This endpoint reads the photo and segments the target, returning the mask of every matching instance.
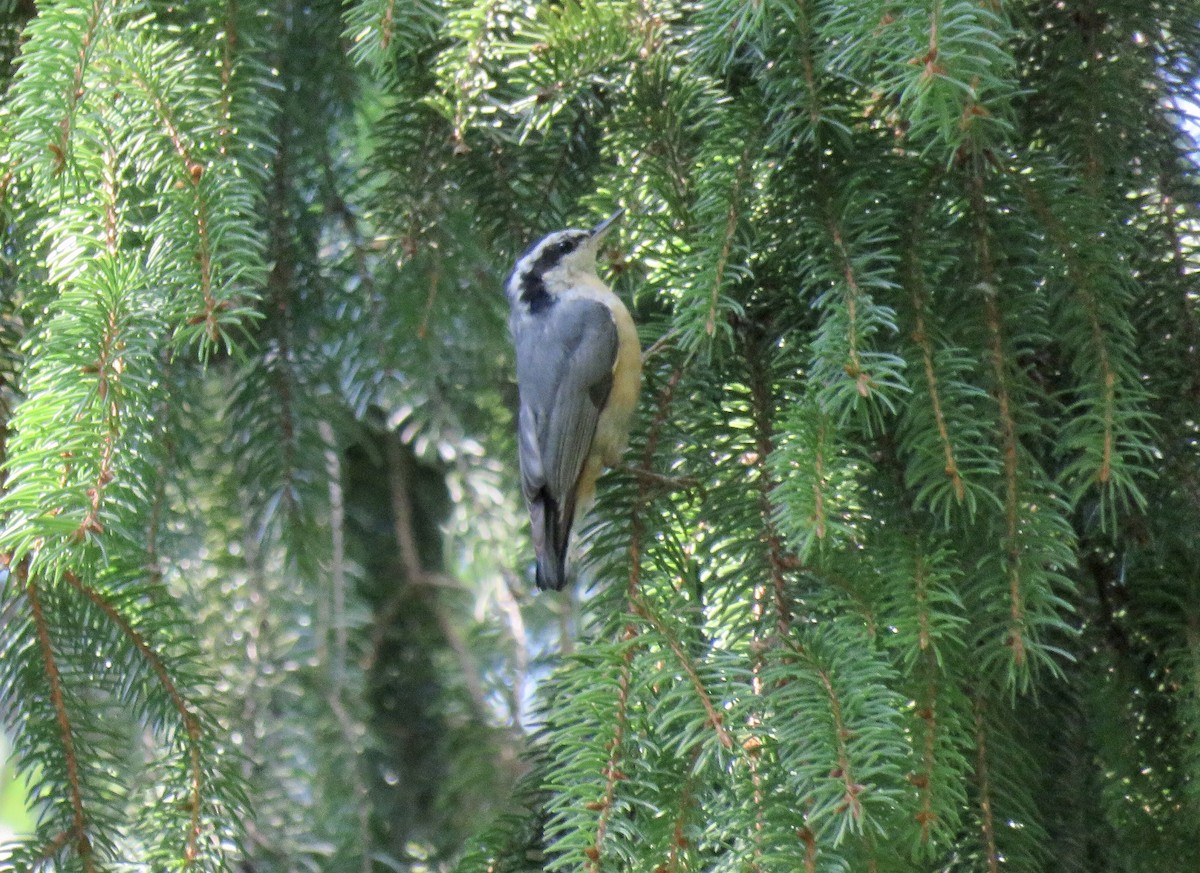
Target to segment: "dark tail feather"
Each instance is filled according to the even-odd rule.
[[[562,590],[567,582],[566,562],[573,512],[563,513],[557,503],[543,492],[530,503],[533,539],[536,556],[536,584],[539,590]]]

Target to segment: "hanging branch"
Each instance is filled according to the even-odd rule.
[[[631,678],[631,666],[635,650],[636,627],[630,622],[623,634],[623,640],[626,644],[618,677],[617,694],[614,716],[614,727],[607,761],[601,774],[605,780],[604,792],[599,802],[588,806],[597,812],[596,830],[593,842],[585,851],[589,870],[593,873],[600,873],[602,848],[612,814],[618,782],[626,778],[619,765],[624,749],[625,732],[628,724],[628,707]]]
[[[690,844],[684,831],[688,814],[694,803],[693,794],[698,773],[697,764],[700,750],[699,746],[694,746],[691,752],[689,764],[679,796],[678,809],[673,821],[666,863],[656,868],[661,873],[684,873],[687,863],[683,855]]]
[[[48,148],[54,156],[54,174],[59,175],[66,169],[69,160],[71,137],[74,126],[74,116],[85,94],[83,86],[84,78],[94,51],[99,28],[107,5],[101,0],[93,0],[93,2],[80,37],[78,60],[73,69],[71,82],[66,91],[66,108],[58,125],[59,133],[57,142],[48,144]]]
[[[95,479],[86,490],[90,506],[72,537],[81,543],[87,536],[105,532],[101,519],[101,506],[105,488],[115,477],[113,462],[116,442],[120,433],[120,409],[116,397],[109,398],[110,389],[115,392],[123,366],[117,347],[121,341],[122,328],[114,300],[105,315],[103,333],[99,340],[98,356],[95,364],[88,367],[96,373],[96,393],[101,406],[104,426],[100,461]],[[116,244],[116,230],[105,230],[110,246],[109,257],[115,256]],[[115,212],[113,208],[106,206],[106,216]]]
[[[769,463],[775,449],[773,433],[773,418],[776,402],[770,381],[770,375],[758,344],[762,338],[748,336],[745,340],[745,357],[749,370],[750,403],[756,449],[755,465],[757,469],[760,515],[763,528],[762,540],[766,545],[776,617],[776,629],[781,639],[788,635],[792,616],[785,589],[787,569],[795,564],[795,560],[785,553],[782,536],[774,520],[779,509],[772,496],[776,486]],[[819,514],[823,512],[818,483],[814,482]],[[820,473],[820,462],[818,462],[818,478]]]
[[[779,640],[786,638],[790,629],[791,611],[785,592],[785,564],[782,537],[775,522],[776,507],[773,498],[775,483],[768,464],[774,451],[773,428],[774,403],[768,374],[755,338],[746,337],[744,344],[746,360],[749,370],[751,416],[754,422],[756,450],[755,464],[759,491],[759,512],[763,529],[762,538],[767,547],[771,586],[775,615],[775,633]],[[748,760],[755,809],[754,840],[755,869],[760,865],[763,854],[762,842],[766,825],[764,778],[760,768],[763,743],[761,715],[753,713],[747,721],[748,737],[742,744]],[[763,674],[765,667],[765,654],[770,644],[761,626],[766,610],[767,588],[761,583],[755,583],[751,605],[751,613],[755,626],[752,644],[751,690],[755,697],[761,698],[764,692]]]
[[[164,94],[152,83],[150,76],[138,63],[135,57],[129,64],[130,79],[143,93],[148,100],[178,160],[179,177],[192,193],[192,208],[189,212],[195,221],[196,239],[195,261],[199,270],[199,282],[203,308],[201,313],[192,317],[192,323],[203,323],[206,336],[211,344],[216,345],[219,339],[218,313],[225,307],[216,298],[213,287],[213,247],[210,237],[209,199],[200,188],[206,169],[194,156],[177,122]]]
[[[621,640],[624,645],[618,677],[618,690],[614,718],[614,731],[607,760],[602,773],[605,783],[602,797],[595,805],[597,819],[595,839],[585,852],[592,873],[599,873],[602,848],[612,814],[617,784],[624,776],[619,767],[624,750],[624,740],[628,722],[628,706],[633,660],[637,651],[637,623],[631,619],[637,613],[637,603],[641,597],[640,586],[644,529],[643,512],[650,496],[650,481],[639,475],[636,496],[631,508],[630,523],[629,572],[626,595],[627,610],[631,620],[626,621],[621,632]],[[641,461],[643,470],[651,470],[663,427],[670,413],[676,390],[683,376],[683,367],[676,367],[658,395],[655,414],[649,426]]]
[[[1174,175],[1164,170],[1159,181],[1161,192],[1161,217],[1169,243],[1172,266],[1184,292],[1177,295],[1180,318],[1188,341],[1182,344],[1184,352],[1190,363],[1188,370],[1191,375],[1191,384],[1187,392],[1190,397],[1200,396],[1200,325],[1198,321],[1193,292],[1188,291],[1194,287],[1194,267],[1185,253],[1183,240],[1190,233],[1181,228],[1175,217],[1179,214],[1176,204]]]
[[[959,661],[967,645],[961,634],[967,623],[956,588],[959,577],[951,574],[952,556],[928,541],[910,542],[908,534],[902,534],[901,555],[912,555],[911,572],[904,560],[903,576],[910,577],[902,598],[915,609],[915,616],[903,618],[899,640],[904,647],[901,657],[907,671],[917,678],[918,689],[914,695],[913,748],[916,754],[916,765],[906,780],[917,792],[917,809],[912,816],[918,827],[918,845],[926,854],[942,846],[935,844],[935,832],[948,836],[958,830],[959,810],[967,799],[953,778],[966,775],[967,761],[955,752],[955,741],[965,747],[968,738],[963,730],[956,734],[955,687],[951,665]],[[898,555],[893,562],[903,563]]]
[[[73,818],[73,834],[55,842],[60,845],[68,839],[74,839],[77,851],[87,873],[96,873],[96,869],[83,801],[79,765],[71,722],[64,697],[62,680],[51,640],[49,627],[38,592],[38,587],[29,571],[29,560],[26,556],[12,570],[23,585],[35,624],[39,648],[41,652],[46,676],[50,686],[50,701],[56,715],[62,745]]]
[[[985,702],[982,694],[977,692],[973,695],[974,701],[974,717],[976,748],[976,769],[975,776],[979,797],[978,801],[981,818],[981,827],[988,873],[999,873],[1001,860],[996,841],[996,825],[993,810],[992,788],[989,775],[987,736],[984,719]]]
[[[932,340],[926,321],[929,296],[918,255],[924,235],[924,226],[934,189],[942,176],[942,172],[933,172],[917,199],[909,226],[908,239],[903,247],[903,271],[909,287],[914,316],[913,340],[920,350],[928,394],[938,437],[945,459],[944,473],[950,479],[956,500],[960,503],[965,499],[966,492],[942,403],[942,395],[935,366]],[[931,52],[936,52],[935,27],[931,34]]]
[[[1146,501],[1133,474],[1147,470],[1154,462],[1153,440],[1144,410],[1148,393],[1134,374],[1132,332],[1124,333],[1131,297],[1122,286],[1122,268],[1110,258],[1107,239],[1103,251],[1088,252],[1086,246],[1095,244],[1089,231],[1075,232],[1061,215],[1065,206],[1059,203],[1057,211],[1028,175],[993,158],[992,163],[1012,180],[1061,256],[1074,305],[1066,309],[1070,320],[1065,330],[1075,337],[1075,369],[1086,386],[1073,407],[1080,409],[1064,427],[1067,448],[1078,450],[1082,456],[1068,465],[1061,478],[1078,481],[1074,491],[1079,496],[1092,484],[1098,485],[1102,504],[1101,525],[1115,531],[1117,501],[1142,506]],[[1065,198],[1067,210],[1075,205]],[[1099,429],[1099,446],[1094,435]]]
[[[752,165],[752,159],[756,151],[751,146],[752,141],[748,139],[739,159],[728,197],[728,204],[718,257],[714,268],[708,316],[705,325],[705,332],[709,337],[713,336],[716,330],[721,290],[726,270],[739,224],[739,216],[743,188]]]
[[[222,21],[223,37],[221,41],[220,80],[221,84],[218,117],[220,124],[218,131],[219,151],[220,155],[227,155],[230,143],[230,134],[234,124],[232,115],[234,58],[238,45],[238,30],[237,26],[238,8],[238,0],[226,0]]]
[[[982,170],[977,159],[969,181],[969,196],[974,227],[977,262],[988,342],[988,360],[991,365],[1000,432],[1004,481],[1005,565],[1009,585],[1010,617],[1007,642],[1011,649],[1014,663],[1022,668],[1026,662],[1025,611],[1020,569],[1020,531],[1018,471],[1019,463],[1018,440],[1012,406],[1004,345],[1002,319],[997,302],[998,291],[996,270],[992,258]]]
[[[71,586],[101,610],[143,657],[155,675],[179,716],[188,738],[188,756],[191,775],[191,785],[188,806],[190,821],[184,858],[186,866],[190,866],[197,858],[197,841],[201,832],[201,808],[204,776],[200,743],[201,723],[173,679],[159,655],[125,617],[97,589],[85,584],[74,573],[67,571],[63,577]]]
[[[918,791],[920,809],[913,815],[920,828],[920,841],[922,845],[929,845],[933,825],[939,819],[933,808],[935,753],[938,726],[937,715],[937,700],[938,690],[934,681],[935,657],[929,650],[924,657],[928,677],[920,707],[916,714],[923,724],[923,735],[920,751],[920,769],[909,780]]]
[[[489,57],[489,49],[494,39],[495,16],[502,7],[502,0],[486,0],[477,8],[463,9],[459,12],[453,28],[448,28],[448,35],[459,40],[459,44],[442,56],[444,66],[439,71],[439,77],[445,81],[441,93],[451,96],[451,139],[455,154],[469,153],[470,147],[466,142],[467,131],[479,108],[472,104],[495,85],[484,63]]]
[[[847,745],[848,739],[853,735],[844,718],[842,702],[833,684],[829,671],[816,660],[805,647],[794,639],[789,639],[787,643],[789,650],[815,673],[827,699],[832,720],[833,736],[838,767],[830,773],[830,777],[840,779],[844,787],[843,803],[853,819],[861,819],[863,811],[860,796],[865,786],[855,780]]]
[[[644,596],[639,594],[632,599],[631,603],[636,614],[643,618],[661,635],[687,678],[707,715],[707,724],[712,727],[722,746],[728,750],[734,749],[734,741],[724,725],[724,717],[719,713],[694,661],[688,654],[676,635],[650,605]]]
[[[870,392],[871,380],[863,365],[859,355],[858,344],[859,339],[858,308],[862,292],[850,256],[843,239],[841,227],[833,215],[830,205],[826,202],[825,213],[826,228],[833,243],[836,256],[836,264],[840,268],[846,291],[845,299],[848,325],[846,333],[847,341],[845,372],[854,381],[856,390],[861,397],[866,398]]]

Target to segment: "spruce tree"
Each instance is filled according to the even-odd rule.
[[[597,0],[390,0],[161,3],[156,0],[0,0],[0,419],[3,451],[0,707],[38,824],[0,855],[13,870],[796,871],[1180,870],[1200,829],[1200,330],[1196,284],[1198,196],[1190,101],[1200,62],[1200,11],[1193,2],[934,0]],[[517,255],[541,233],[591,222],[626,209],[601,267],[637,319],[646,358],[642,399],[625,465],[604,476],[568,593],[535,596],[515,470],[513,369],[502,284]]]

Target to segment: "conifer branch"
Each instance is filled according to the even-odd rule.
[[[50,701],[57,719],[72,811],[73,827],[70,836],[87,873],[96,873],[96,869],[82,794],[82,786],[72,724],[65,700],[62,681],[50,634],[49,626],[35,581],[29,567],[29,557],[24,557],[13,570],[19,580],[23,583],[34,621],[39,648],[42,656],[46,676],[50,686]]]
[[[427,336],[430,322],[441,283],[441,257],[440,250],[435,249],[432,256],[434,262],[427,279],[427,290],[425,303],[423,308],[421,320],[416,332],[418,340],[425,340]]]
[[[961,473],[956,459],[953,441],[951,440],[943,407],[938,377],[935,369],[932,344],[925,320],[925,304],[919,284],[914,280],[912,297],[915,324],[912,336],[921,352],[923,368],[937,432],[945,457],[945,474],[950,478],[956,499],[961,503],[965,496],[965,489]]]
[[[64,848],[73,835],[73,829],[69,829],[61,831],[45,844],[37,854],[35,860],[35,870],[43,864],[48,861]]]
[[[345,666],[348,660],[349,643],[346,616],[346,549],[345,510],[342,467],[332,426],[323,419],[317,427],[325,446],[326,473],[330,518],[329,522],[331,545],[330,563],[331,603],[329,613],[333,631],[332,656],[327,656],[329,685],[327,700],[340,728],[343,739],[348,748],[355,748],[358,726],[343,700],[345,692]],[[371,873],[374,851],[369,790],[357,760],[351,764],[351,777],[357,802],[358,848],[362,873]],[[318,652],[328,647],[327,626],[322,628],[322,636],[318,642]]]
[[[454,73],[451,95],[453,110],[451,136],[455,154],[470,152],[466,137],[470,118],[469,103],[481,95],[487,87],[478,81],[492,41],[491,29],[493,16],[500,0],[485,0],[481,7],[471,12],[472,20],[460,48],[462,65]]]
[[[776,508],[773,495],[776,486],[768,463],[775,449],[772,418],[776,406],[769,375],[757,344],[759,337],[747,337],[745,341],[745,357],[749,370],[748,384],[750,389],[751,415],[755,428],[756,455],[754,464],[757,469],[757,481],[759,492],[759,506],[763,529],[762,538],[767,548],[776,617],[776,629],[782,639],[788,635],[792,616],[785,589],[785,572],[789,562],[784,553],[782,538],[775,522]]]
[[[1052,241],[1057,245],[1066,264],[1068,277],[1086,316],[1096,357],[1101,394],[1102,448],[1098,468],[1094,475],[1101,485],[1109,484],[1113,463],[1116,389],[1117,377],[1110,359],[1109,339],[1101,322],[1096,296],[1093,287],[1092,267],[1081,261],[1075,249],[1075,245],[1062,222],[1054,213],[1033,184],[1022,174],[1008,167],[1008,173],[1016,182],[1033,211],[1041,221]]]
[[[626,596],[631,601],[640,594],[640,580],[642,556],[642,541],[644,534],[643,510],[649,498],[650,483],[647,477],[639,476],[637,494],[631,510],[630,527],[631,532],[629,552],[629,576]],[[678,366],[673,371],[658,395],[655,414],[648,428],[642,456],[641,470],[652,471],[654,456],[657,450],[662,430],[670,414],[676,391],[684,373],[684,366]]]
[[[340,701],[343,690],[345,666],[348,660],[349,642],[346,618],[346,596],[347,592],[345,502],[341,459],[336,444],[336,438],[332,425],[325,419],[318,424],[318,431],[325,446],[326,475],[329,505],[331,602],[328,607],[328,624],[322,628],[318,643],[318,652],[329,650],[329,655],[321,660],[328,662],[331,695]],[[330,624],[332,627],[333,645],[329,647]],[[397,499],[393,488],[393,500]]]
[[[847,362],[844,367],[846,374],[854,380],[856,389],[861,397],[867,397],[870,392],[870,376],[865,370],[860,359],[858,347],[859,335],[857,310],[862,295],[854,268],[844,241],[840,225],[832,214],[831,204],[827,203],[825,209],[826,228],[834,245],[837,264],[845,284],[848,327],[847,334]]]
[[[202,169],[192,157],[190,149],[175,119],[166,97],[158,90],[140,70],[133,67],[130,71],[130,80],[140,88],[150,103],[172,148],[180,160],[184,169],[183,178],[190,180],[193,185],[198,183]]]
[[[933,345],[926,320],[929,296],[918,255],[924,235],[924,225],[933,191],[942,174],[934,171],[916,202],[909,228],[909,235],[903,254],[904,272],[907,277],[914,316],[913,340],[920,349],[924,374],[937,434],[945,457],[945,473],[950,479],[956,500],[960,503],[965,499],[965,487],[956,456],[955,447],[950,435],[942,400],[942,394],[934,361]]]
[[[190,867],[197,857],[197,842],[201,832],[201,810],[204,779],[201,760],[201,728],[199,720],[167,669],[158,653],[109,600],[95,588],[86,584],[73,572],[67,570],[63,577],[70,585],[98,608],[139,652],[151,669],[179,716],[188,738],[188,753],[191,781],[188,806],[190,821],[184,857],[185,867]]]
[[[860,795],[865,788],[854,779],[847,743],[853,734],[846,724],[841,698],[834,687],[830,672],[815,659],[802,644],[793,639],[788,641],[788,646],[816,675],[829,703],[831,716],[833,723],[833,735],[837,764],[836,770],[830,775],[841,780],[844,786],[843,805],[842,810],[848,810],[855,821],[861,819],[863,812]]]
[[[650,485],[646,478],[639,476],[636,496],[631,508],[628,583],[625,597],[628,616],[621,629],[620,636],[623,647],[617,682],[617,697],[613,719],[613,736],[606,745],[608,753],[601,775],[604,779],[604,789],[600,800],[588,806],[597,812],[595,835],[591,845],[585,851],[586,869],[592,873],[600,873],[603,848],[614,809],[618,784],[627,777],[620,766],[625,752],[625,734],[628,727],[628,710],[634,658],[639,648],[637,623],[633,619],[640,611],[642,596],[640,589],[644,530],[643,512],[649,498]],[[642,456],[642,469],[650,470],[661,434],[670,412],[675,393],[683,374],[683,368],[678,366],[658,393],[655,414],[649,426]]]
[[[1194,272],[1184,252],[1183,239],[1188,232],[1181,229],[1175,218],[1175,199],[1171,182],[1165,175],[1159,186],[1164,190],[1161,199],[1161,211],[1170,247],[1171,262],[1176,276],[1185,290],[1189,285],[1188,279]],[[1187,392],[1189,396],[1200,396],[1200,324],[1192,294],[1185,292],[1177,295],[1181,320],[1188,340],[1182,347],[1190,362],[1191,383]]]
[[[389,47],[393,37],[393,33],[395,6],[395,0],[387,0],[385,7],[381,15],[380,24],[380,48],[386,51]]]
[[[66,94],[66,109],[58,125],[59,137],[57,142],[49,144],[49,148],[54,156],[54,172],[56,176],[66,169],[69,159],[71,138],[74,127],[74,116],[85,94],[83,86],[84,79],[97,39],[97,35],[105,10],[104,0],[93,0],[90,12],[86,20],[81,38],[77,62],[72,72],[71,82]]]
[[[925,66],[925,74],[929,79],[941,69],[936,66],[938,54],[938,31],[942,12],[943,0],[935,0],[930,14],[930,29],[928,45],[928,51],[925,58],[921,59]]]
[[[629,620],[624,625],[620,635],[624,644],[618,680],[618,691],[614,717],[614,733],[609,745],[607,760],[602,772],[605,782],[604,794],[596,804],[597,822],[594,843],[585,851],[590,871],[600,873],[602,849],[612,813],[617,784],[625,777],[619,766],[624,752],[624,740],[628,719],[628,707],[633,661],[637,648],[635,641],[638,634],[636,622]],[[627,608],[631,617],[639,612],[636,604],[641,600],[640,583],[642,560],[642,541],[644,534],[643,510],[649,498],[649,482],[643,477],[638,477],[637,494],[631,509],[629,559],[629,573],[626,596]],[[675,392],[682,378],[683,368],[677,367],[658,394],[655,415],[648,428],[646,442],[642,456],[642,469],[651,469],[663,427],[669,415]]]
[[[724,719],[714,703],[712,697],[698,671],[696,664],[686,651],[676,635],[666,624],[641,593],[630,600],[634,613],[647,621],[661,636],[666,643],[693,689],[706,714],[706,724],[713,729],[722,746],[728,750],[733,750],[735,745],[732,737],[724,726]]]
[[[934,787],[936,759],[936,744],[939,730],[937,710],[939,691],[936,679],[937,675],[936,655],[931,647],[923,650],[923,663],[927,677],[920,706],[916,713],[917,718],[924,724],[920,752],[920,768],[908,781],[918,790],[919,808],[914,817],[918,824],[921,845],[929,845],[933,827],[939,818],[934,808]]]
[[[996,840],[996,825],[993,807],[992,788],[989,775],[988,748],[984,716],[984,700],[981,693],[977,692],[974,695],[974,715],[976,758],[976,781],[979,794],[980,823],[983,839],[988,873],[999,873],[1001,859]]]
[[[764,851],[763,842],[766,823],[764,780],[760,767],[763,740],[761,735],[762,718],[756,711],[747,720],[748,736],[741,746],[746,753],[751,780],[755,819],[753,836],[755,861],[752,869],[758,871]],[[765,655],[770,643],[766,632],[762,625],[766,613],[767,585],[757,581],[753,590],[751,614],[755,626],[752,641],[751,692],[757,698],[762,698],[764,691],[763,673],[766,667]],[[774,528],[774,521],[770,514],[770,480],[765,479],[767,472],[765,464],[771,450],[769,432],[763,445],[763,426],[757,422],[757,414],[762,405],[754,403],[756,430],[759,435],[759,457],[756,462],[758,467],[760,492],[760,512],[769,531]],[[777,531],[773,542],[768,539],[773,581],[778,578],[778,584],[771,585],[775,594],[778,623],[784,622],[786,613],[782,611],[779,600],[782,582],[775,560],[775,552],[779,547]],[[752,404],[754,400],[754,389],[752,384]]]
[[[969,180],[969,194],[974,226],[976,252],[987,337],[988,359],[991,366],[999,418],[1005,488],[1004,509],[1005,531],[1005,567],[1009,585],[1010,617],[1007,643],[1011,647],[1014,663],[1021,668],[1026,662],[1025,610],[1020,571],[1019,524],[1019,459],[1018,440],[1009,387],[1001,316],[997,302],[997,278],[991,252],[982,170],[977,164]]]
[[[914,577],[915,583],[915,599],[917,607],[918,623],[918,647],[920,651],[932,653],[928,594],[926,588],[928,581],[928,576],[925,565],[924,555],[919,553],[917,557]]]
[[[110,145],[103,150],[103,171],[101,175],[101,188],[104,204],[104,239],[106,251],[110,257],[117,255],[120,238],[118,215],[117,188],[117,158],[115,149]]]
[[[868,421],[879,416],[880,408],[895,409],[891,393],[905,393],[909,390],[903,373],[904,361],[893,354],[872,347],[871,338],[879,332],[895,332],[894,311],[876,301],[872,291],[884,292],[893,286],[891,260],[879,250],[892,230],[868,221],[866,215],[881,216],[880,205],[856,200],[857,188],[842,188],[825,156],[816,158],[814,190],[816,216],[810,221],[820,237],[822,284],[827,287],[815,302],[822,311],[822,320],[811,342],[813,357],[808,376],[818,387],[819,405],[840,425],[850,412],[864,412]],[[866,254],[856,257],[851,249],[859,245]],[[851,200],[838,199],[843,193]]]
[[[763,840],[766,835],[766,820],[764,778],[760,768],[760,761],[763,744],[760,734],[761,720],[757,715],[747,721],[748,734],[747,739],[743,741],[742,747],[746,754],[752,787],[752,797],[754,808],[753,840],[755,861],[752,869],[759,871],[764,852]],[[763,692],[762,672],[765,662],[762,651],[764,645],[759,635],[755,636],[755,645],[761,651],[756,651],[752,668],[752,693],[757,697],[761,697]],[[757,595],[762,586],[758,586],[755,591]]]
[[[119,431],[119,410],[116,398],[110,398],[109,394],[123,367],[117,345],[120,339],[120,328],[116,302],[109,298],[104,316],[104,327],[98,342],[97,359],[81,367],[83,376],[95,376],[96,393],[105,423],[104,431],[101,438],[101,458],[96,477],[85,491],[91,506],[72,535],[76,541],[81,541],[87,536],[104,532],[99,516],[104,488],[114,477],[112,466],[116,438]],[[116,198],[116,180],[115,155],[111,148],[106,148],[103,155],[104,165],[99,185],[103,198],[103,233],[104,243],[110,262],[115,254],[119,240]]]
[[[742,152],[729,194],[725,223],[713,277],[708,317],[705,326],[705,333],[712,338],[715,332],[721,289],[739,222],[739,211],[741,194],[751,165],[752,150],[748,142]]]
[[[176,121],[166,98],[135,65],[130,64],[130,80],[142,90],[153,109],[173,150],[179,159],[180,177],[184,184],[190,186],[193,202],[191,213],[195,222],[197,237],[195,260],[198,266],[203,312],[191,319],[195,323],[203,323],[208,341],[215,345],[219,340],[218,316],[222,305],[217,301],[213,288],[213,263],[214,255],[211,237],[208,199],[200,187],[206,168],[195,159],[183,133]]]
[[[684,857],[690,842],[685,833],[685,828],[688,814],[694,802],[692,795],[697,774],[696,764],[699,756],[700,749],[698,745],[691,750],[689,765],[679,795],[678,807],[672,827],[672,831],[665,865],[660,866],[661,873],[683,873],[687,866]]]
[[[617,697],[613,721],[613,736],[609,742],[608,757],[601,775],[606,779],[602,799],[596,805],[597,817],[595,837],[592,845],[585,850],[587,869],[595,873],[601,873],[602,849],[607,832],[615,801],[617,784],[627,777],[620,768],[620,762],[624,754],[624,743],[628,720],[628,708],[632,671],[632,663],[636,648],[633,641],[637,635],[636,624],[628,622],[622,635],[626,643],[618,678]]]
[[[145,548],[147,573],[155,580],[162,580],[162,568],[159,563],[159,540],[167,498],[167,479],[169,472],[169,459],[174,456],[174,443],[169,439],[166,448],[166,458],[159,463],[155,471],[152,496],[145,528]],[[158,413],[165,415],[167,410],[160,408]]]
[[[291,242],[286,225],[289,177],[291,172],[290,148],[286,136],[280,136],[272,164],[272,190],[269,235],[269,252],[274,264],[267,278],[268,302],[274,309],[271,320],[277,344],[277,356],[271,368],[271,378],[277,393],[281,449],[281,467],[280,484],[288,511],[294,508],[295,495],[292,485],[297,472],[298,438],[294,394],[293,358],[291,349],[293,324],[292,302],[295,262],[290,251]]]
[[[237,49],[238,37],[237,17],[238,13],[238,0],[226,0],[223,18],[223,37],[221,49],[221,59],[220,78],[221,84],[218,117],[220,124],[218,131],[219,154],[227,156],[233,124],[232,116],[234,56]]]
[[[827,526],[825,493],[826,475],[826,462],[825,451],[827,444],[829,422],[824,414],[819,414],[813,455],[814,475],[812,481],[812,487],[814,502],[813,524],[816,538],[822,539],[826,538]]]
[[[76,541],[81,541],[90,534],[101,534],[105,531],[101,519],[101,506],[105,487],[114,480],[113,460],[116,442],[120,431],[119,410],[117,400],[108,396],[123,367],[119,354],[115,348],[120,338],[120,327],[115,305],[108,310],[103,333],[101,337],[98,359],[94,365],[97,395],[102,407],[105,426],[102,438],[100,463],[96,477],[86,491],[91,505],[73,536]]]
[[[810,3],[806,0],[801,4],[803,8],[801,17],[802,21],[800,36],[804,48],[800,51],[804,81],[806,85],[808,101],[808,115],[813,135],[816,135],[821,119],[821,106],[818,97],[818,87],[811,41],[813,36],[809,18],[811,14]],[[818,160],[825,160],[821,156]]]
[[[798,831],[798,836],[804,845],[804,857],[805,873],[816,873],[817,846],[815,834],[809,827],[805,826]]]
[[[934,754],[937,726],[935,700],[936,692],[931,682],[927,692],[928,696],[927,701],[919,716],[925,723],[924,733],[921,750],[921,770],[910,780],[918,790],[920,801],[920,808],[914,817],[920,827],[920,841],[923,846],[929,843],[932,827],[938,818],[933,808],[933,795],[932,784],[934,768]]]

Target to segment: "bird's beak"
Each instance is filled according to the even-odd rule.
[[[613,215],[599,224],[592,230],[590,241],[592,245],[598,245],[616,222],[620,220],[624,214],[625,209],[619,209]]]

